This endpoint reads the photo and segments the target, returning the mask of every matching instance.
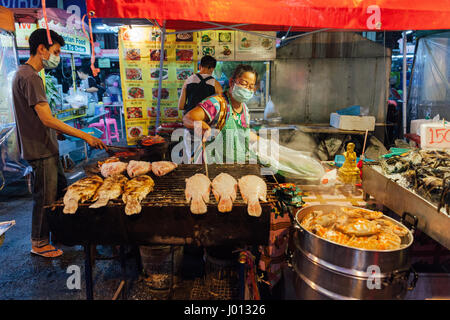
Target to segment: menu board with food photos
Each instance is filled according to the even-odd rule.
[[[237,31],[223,30],[210,30],[197,33],[198,45],[199,59],[205,55],[209,55],[214,57],[219,61],[265,61],[274,60],[276,56],[276,41],[273,39],[259,36],[255,34]],[[276,32],[257,32],[260,34],[264,34],[272,37],[276,37]]]
[[[125,122],[127,133],[127,142],[133,145],[140,135],[147,135],[149,127],[154,127],[156,122],[159,78],[162,73],[162,80],[160,110],[160,123],[175,122],[182,122],[182,112],[178,110],[178,102],[184,82],[190,76],[197,71],[197,62],[205,55],[213,56],[219,61],[263,61],[274,60],[276,56],[276,40],[245,32],[226,30],[213,30],[191,33],[167,34],[164,45],[164,52],[161,52],[161,32],[159,28],[144,26],[123,26],[119,32],[119,45],[120,67],[123,95]],[[275,37],[276,32],[258,32]],[[162,70],[160,70],[160,60],[162,54],[164,60]],[[168,33],[175,32],[172,30],[167,30]]]
[[[158,91],[160,74],[162,74],[162,80],[160,110],[160,123],[175,122],[182,122],[182,112],[178,110],[178,101],[184,81],[196,71],[197,57],[197,35],[193,33],[187,33],[167,35],[164,45],[164,53],[161,52],[161,34],[159,28],[147,27],[126,27],[121,28],[119,32],[119,45],[120,67],[123,96],[125,124],[128,144],[135,144],[139,136],[148,134],[150,128],[155,126],[157,114]],[[160,63],[161,53],[164,60],[162,69],[160,69]]]

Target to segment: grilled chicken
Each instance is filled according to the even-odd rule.
[[[103,179],[97,175],[93,175],[79,180],[70,186],[68,188],[63,200],[64,204],[63,212],[66,213],[71,214],[75,213],[78,207],[79,200],[82,203],[92,198],[93,198],[94,202],[98,196],[98,190],[103,183]]]
[[[202,174],[196,174],[186,180],[186,187],[185,192],[186,200],[191,203],[190,207],[192,214],[203,214],[207,212],[207,208],[206,203],[209,203],[210,187],[211,183],[209,179],[206,175]]]
[[[98,189],[98,193],[99,199],[89,207],[92,208],[97,208],[101,207],[106,206],[109,200],[118,198],[122,193],[124,187],[128,180],[124,175],[120,174],[112,176],[105,179],[102,186]]]
[[[167,174],[173,170],[177,167],[177,164],[169,161],[159,161],[157,162],[153,162],[152,165],[152,172],[157,176],[162,176]]]
[[[237,181],[230,175],[226,173],[222,173],[216,176],[212,182],[212,191],[218,204],[218,208],[219,212],[231,212],[233,204],[236,198],[237,186]]]
[[[128,163],[127,170],[128,176],[131,178],[141,175],[147,174],[151,169],[152,166],[150,162],[142,161],[138,161],[132,160]]]
[[[100,168],[101,173],[105,178],[113,175],[120,174],[126,170],[128,165],[127,163],[126,163],[118,161],[114,162],[111,162],[102,164],[101,169]]]
[[[243,199],[248,205],[248,215],[253,216],[259,217],[262,213],[262,209],[259,200],[266,201],[267,188],[266,184],[263,179],[257,176],[253,175],[247,175],[238,180],[239,188]]]
[[[140,203],[153,189],[154,185],[154,181],[147,175],[141,175],[130,180],[126,183],[122,197],[123,202],[126,204],[125,209],[125,214],[130,215],[140,213],[142,208]]]

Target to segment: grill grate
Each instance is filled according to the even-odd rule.
[[[205,174],[205,169],[204,165],[196,164],[187,165],[186,163],[178,166],[175,170],[164,176],[160,177],[150,174],[155,183],[154,190],[148,194],[146,198],[141,201],[142,206],[171,207],[181,206],[186,207],[188,204],[185,199],[185,180],[197,173],[201,173]],[[271,191],[276,185],[268,180],[267,177],[260,175],[260,166],[251,164],[226,164],[220,165],[216,164],[208,165],[209,177],[212,181],[218,174],[224,172],[229,174],[237,180],[243,176],[251,174],[261,176],[265,181],[268,187],[267,198],[268,202],[275,202],[276,198]],[[246,206],[239,191],[238,191],[236,200],[234,201],[233,206]],[[119,199],[111,200],[107,206],[124,206],[120,196]],[[211,191],[209,206],[217,206],[217,203]],[[92,202],[89,201],[79,206],[89,206]],[[62,198],[55,204],[62,205]]]

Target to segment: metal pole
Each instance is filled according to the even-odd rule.
[[[407,130],[407,77],[407,42],[406,31],[404,31],[402,35],[403,35],[403,101],[402,105],[403,125],[403,135],[405,135]]]
[[[220,30],[225,28],[222,26],[218,26],[220,27],[207,28],[191,30],[186,30],[171,32],[166,33],[166,35],[176,34],[185,33],[198,32],[214,30]],[[233,27],[239,27],[249,25],[247,24],[234,24],[236,25],[232,25],[228,26],[228,28]]]
[[[321,29],[309,32],[303,33],[305,34],[296,35],[289,37],[285,38],[284,41],[295,39],[301,37],[308,35],[310,35],[316,33],[322,32],[328,30],[330,30],[330,28],[323,28],[325,29]]]
[[[160,63],[159,76],[158,96],[157,105],[157,109],[156,126],[156,130],[159,126],[160,118],[160,105],[161,101],[162,83],[164,58],[164,46],[166,30],[166,22],[164,19],[160,40],[161,39]]]
[[[91,257],[92,259],[91,250],[91,245],[92,244],[88,243],[84,245],[85,259],[85,273],[86,293],[86,299],[89,300],[93,300],[93,287],[92,270]]]
[[[205,23],[220,27],[225,29],[229,29],[246,33],[254,35],[261,37],[272,39],[274,40],[278,38],[277,37],[271,36],[264,34],[256,32],[244,30],[239,29],[234,27],[222,25],[222,24],[211,22],[203,22]]]
[[[77,91],[76,86],[76,75],[75,71],[76,65],[75,67],[74,57],[73,53],[69,54],[71,55],[71,62],[72,76],[74,92],[76,92]]]

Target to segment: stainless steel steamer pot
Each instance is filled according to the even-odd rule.
[[[290,265],[294,270],[294,283],[297,299],[402,299],[406,293],[407,289],[413,289],[417,280],[417,275],[414,271],[414,280],[411,286],[407,284],[411,270],[409,249],[413,241],[413,233],[410,229],[408,234],[402,238],[402,248],[395,250],[389,250],[381,251],[360,249],[338,244],[319,237],[303,228],[300,224],[303,218],[310,212],[319,210],[326,212],[336,211],[343,207],[358,209],[350,206],[328,205],[316,205],[306,207],[298,211],[295,216],[294,226],[296,230],[293,234],[293,252],[290,252]],[[406,228],[404,225],[389,217],[384,216],[391,221]]]

